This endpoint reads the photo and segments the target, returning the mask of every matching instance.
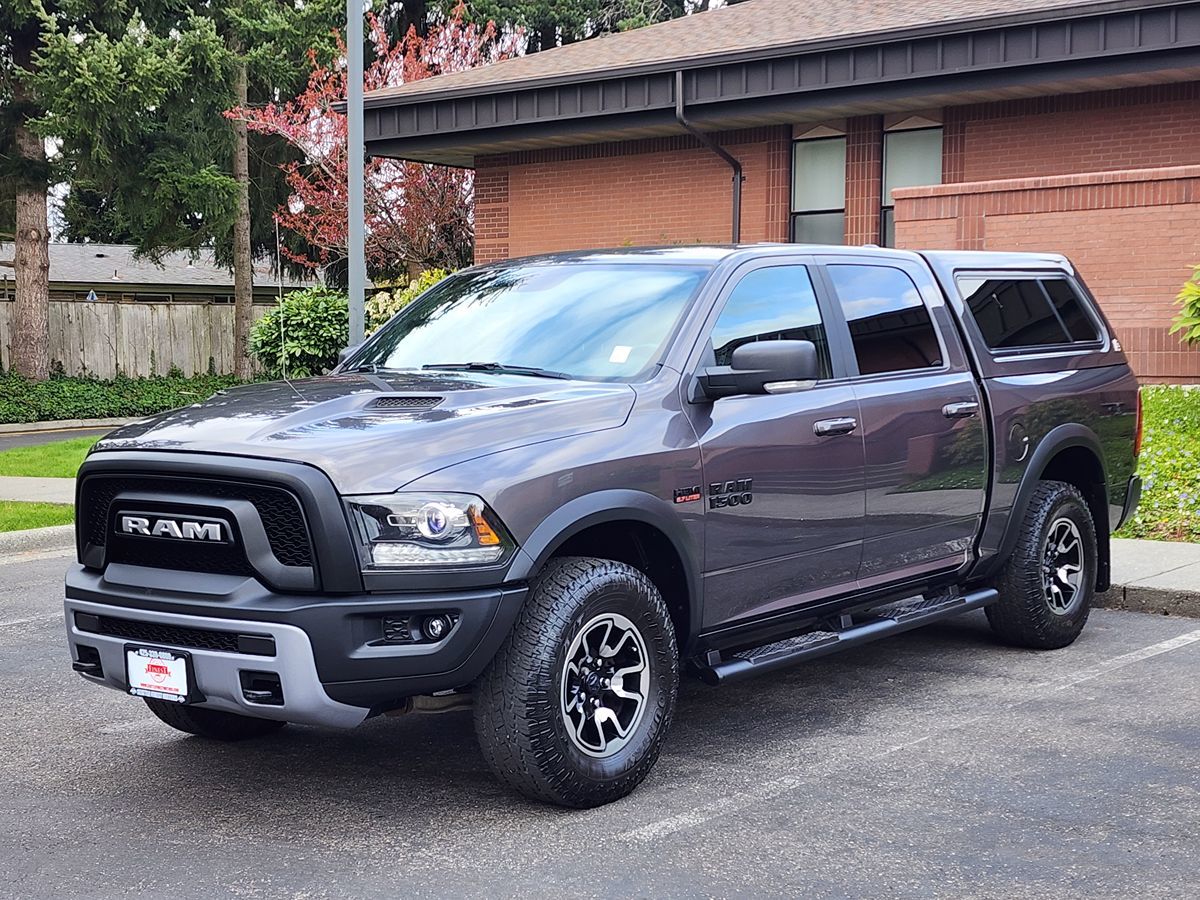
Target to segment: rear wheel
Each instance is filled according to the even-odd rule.
[[[274,720],[263,719],[167,701],[144,698],[147,706],[161,721],[182,732],[210,739],[231,742],[260,737],[282,728],[286,723]]]
[[[1054,649],[1069,645],[1078,637],[1088,619],[1097,576],[1098,554],[1095,528],[1088,506],[1077,488],[1067,483],[1047,480],[1039,484],[1026,510],[1018,543],[996,583],[1001,598],[985,610],[992,628],[1011,644],[1039,649]]]
[[[485,759],[498,778],[530,797],[570,807],[595,807],[627,795],[644,779],[656,761],[673,713],[678,680],[678,665],[673,625],[659,592],[643,573],[623,563],[589,558],[554,559],[535,582],[516,625],[475,688],[475,728]]]

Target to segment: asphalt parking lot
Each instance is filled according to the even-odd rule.
[[[0,560],[0,894],[13,897],[218,896],[259,897],[569,896],[716,897],[766,896],[1061,897],[1195,896],[1200,875],[1200,620],[1099,610],[1076,646],[1043,654],[1001,647],[979,614],[717,691],[689,680],[663,758],[649,780],[630,798],[599,810],[571,812],[532,805],[504,791],[487,772],[473,739],[469,713],[377,719],[350,733],[292,727],[256,744],[216,745],[173,733],[133,699],[85,683],[70,671],[59,608],[66,555],[42,553]]]

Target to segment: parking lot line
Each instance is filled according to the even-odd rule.
[[[976,716],[929,732],[919,737],[890,747],[880,752],[852,760],[842,759],[835,765],[816,767],[798,775],[787,775],[765,781],[752,788],[706,803],[703,807],[663,818],[619,834],[618,839],[630,842],[650,841],[705,824],[709,821],[780,796],[803,786],[814,777],[825,777],[839,770],[878,760],[925,743],[937,737],[972,726],[980,722],[1137,663],[1200,642],[1200,628],[1190,632],[1120,655],[1082,670],[1074,675],[1033,685],[1024,697],[986,714]]]
[[[0,622],[0,628],[14,627],[23,625],[47,622],[62,619],[62,613],[56,613],[39,616]]]

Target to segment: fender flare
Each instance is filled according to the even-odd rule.
[[[1098,437],[1091,429],[1081,424],[1073,423],[1055,426],[1040,440],[1027,465],[1010,508],[998,548],[984,574],[991,575],[1002,566],[1012,553],[1020,536],[1020,525],[1037,485],[1050,462],[1061,451],[1076,447],[1086,448],[1097,458],[1101,472],[1102,506],[1106,508],[1108,501],[1108,472],[1104,454]],[[1100,555],[1098,575],[1103,583],[1107,581],[1108,563],[1108,520],[1106,516],[1095,524]]]
[[[624,489],[601,490],[578,497],[559,507],[542,521],[522,545],[522,553],[518,554],[507,574],[506,580],[525,580],[537,574],[552,556],[566,541],[590,527],[609,522],[633,520],[648,525],[664,534],[678,555],[684,571],[688,593],[689,635],[678,635],[681,651],[691,645],[698,634],[702,618],[701,552],[672,505],[658,497],[642,491]]]

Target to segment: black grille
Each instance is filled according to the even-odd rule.
[[[175,626],[107,616],[92,617],[77,616],[76,625],[82,630],[132,641],[234,653],[241,653],[238,633]],[[274,655],[274,642],[272,638],[255,636],[256,645],[262,649],[267,649],[261,642],[269,641],[270,652],[259,655]]]
[[[377,399],[370,404],[369,408],[376,409],[420,409],[431,408],[441,403],[443,399],[442,397],[422,396],[385,396]]]
[[[113,476],[92,476],[84,482],[81,499],[86,543],[104,547],[108,541],[113,499],[120,493],[166,493],[197,497],[200,504],[208,500],[237,499],[249,501],[257,509],[273,553],[280,562],[288,566],[309,567],[313,566],[313,556],[306,525],[297,498],[285,489],[265,485],[211,480],[163,477]],[[225,546],[200,547],[197,542],[188,542],[186,550],[170,541],[140,541],[130,539],[120,542],[124,553],[156,560],[136,563],[168,568],[236,574],[252,574],[240,550]],[[133,559],[122,559],[133,564]]]
[[[205,544],[197,541],[181,542],[133,537],[114,537],[108,547],[105,561],[173,570],[245,576],[253,576],[255,573],[240,548],[231,544]]]

